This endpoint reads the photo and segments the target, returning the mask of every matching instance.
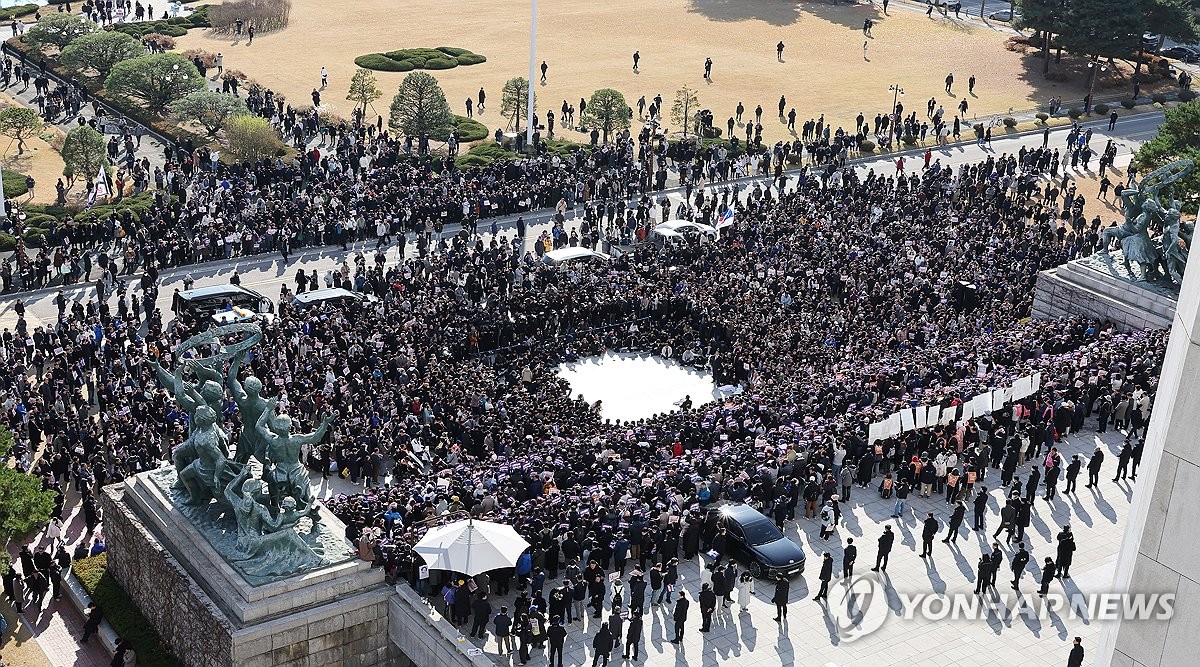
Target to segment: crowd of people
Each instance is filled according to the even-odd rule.
[[[972,501],[993,467],[1018,497],[1007,505],[1010,535],[1030,513],[1029,494],[1072,470],[1054,446],[1095,414],[1102,430],[1111,419],[1135,440],[1121,455],[1127,466],[1143,436],[1166,338],[1161,330],[1121,334],[1100,321],[1027,321],[1037,272],[1060,264],[1078,252],[1086,202],[1070,193],[1025,186],[1048,153],[1003,156],[954,170],[933,164],[917,173],[802,172],[787,188],[697,189],[678,213],[705,220],[732,206],[735,222],[712,242],[638,246],[607,264],[557,268],[544,264],[511,233],[440,233],[439,221],[477,213],[446,210],[443,197],[470,192],[504,212],[560,203],[548,244],[595,238],[600,225],[646,227],[670,215],[647,195],[630,211],[606,206],[638,164],[629,141],[583,157],[547,157],[499,165],[431,183],[424,168],[386,164],[402,150],[381,139],[370,186],[351,188],[335,174],[368,169],[363,162],[326,157],[232,173],[228,191],[213,174],[163,183],[197,227],[211,230],[204,252],[230,252],[239,245],[229,219],[277,230],[293,225],[317,234],[377,234],[380,241],[414,227],[417,249],[398,262],[354,252],[324,282],[378,296],[362,308],[295,311],[289,284],[281,287],[279,315],[244,365],[305,429],[331,411],[339,414],[325,441],[303,454],[317,475],[342,475],[363,490],[328,501],[362,555],[429,596],[456,625],[474,617],[526,661],[532,648],[549,642],[552,656],[588,599],[594,614],[609,610],[596,650],[639,636],[647,583],[656,602],[674,596],[678,634],[691,597],[705,604],[750,584],[733,563],[722,568],[725,540],[707,507],[721,500],[749,502],[784,527],[798,517],[853,511],[857,488],[944,494],[950,506]],[[185,414],[158,385],[149,361],[176,366],[175,346],[208,323],[182,315],[171,322],[136,291],[59,305],[59,322],[30,329],[17,302],[18,326],[0,333],[5,424],[17,435],[17,464],[63,495],[70,484],[83,500],[89,532],[97,526],[95,489],[163,464],[186,433]],[[742,385],[744,394],[632,422],[613,422],[556,377],[557,363],[611,350],[665,351],[702,360],[718,383]],[[512,524],[533,545],[515,567],[474,579],[423,570],[410,547],[432,523],[469,514]],[[1042,390],[989,416],[937,425],[881,441],[867,441],[867,425],[905,407],[956,404],[1032,372],[1042,373]],[[716,553],[702,590],[685,592],[676,580],[679,560]],[[133,232],[149,257],[168,239],[152,218]],[[397,220],[399,229],[340,225],[360,213],[370,219]],[[520,592],[512,609],[497,610],[486,597],[507,595],[511,586]],[[350,154],[366,146],[348,135],[338,145]],[[292,168],[303,171],[312,190],[296,187]],[[300,273],[295,292],[319,282]],[[568,206],[584,206],[583,217],[567,220]],[[261,188],[289,195],[267,202]],[[773,597],[787,602],[786,579]],[[152,278],[143,278],[141,291],[158,289]]]

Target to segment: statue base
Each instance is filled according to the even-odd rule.
[[[104,488],[99,499],[104,514],[109,570],[183,664],[210,667],[272,667],[286,665],[353,665],[365,667],[389,664],[388,603],[392,590],[383,583],[384,571],[358,559],[346,560],[254,586],[232,567],[151,478],[152,471]],[[344,524],[322,509],[324,526],[338,535],[344,533]]]
[[[1122,254],[1118,250],[1110,255],[1096,254],[1039,273],[1036,284],[1032,313],[1037,319],[1056,319],[1069,316],[1085,316],[1113,323],[1119,331],[1128,331],[1148,328],[1163,329],[1171,327],[1178,297],[1176,288],[1163,281],[1148,282],[1139,280],[1124,270]]]

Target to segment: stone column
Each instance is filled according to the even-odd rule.
[[[1188,265],[1171,332],[1139,472],[1142,478],[1135,483],[1126,531],[1118,557],[1112,592],[1175,593],[1174,616],[1168,620],[1109,621],[1105,626],[1096,652],[1087,647],[1088,658],[1096,656],[1096,664],[1128,667],[1197,664],[1197,640],[1200,636],[1200,512],[1196,505],[1200,492],[1200,274],[1200,260]],[[1102,484],[1107,484],[1106,473],[1116,468],[1113,461],[1102,474]],[[1081,548],[1087,548],[1086,537],[1082,536]]]

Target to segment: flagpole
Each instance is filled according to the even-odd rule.
[[[0,221],[8,219],[7,206],[6,198],[3,194],[2,190],[3,172],[2,165],[0,165]]]
[[[533,147],[534,83],[536,59],[537,23],[537,0],[532,0],[531,17],[531,38],[528,85],[527,90],[527,131],[526,144],[532,152]]]

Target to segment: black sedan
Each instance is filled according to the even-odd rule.
[[[728,555],[740,562],[756,577],[794,576],[803,572],[805,561],[805,552],[795,541],[783,535],[771,520],[745,503],[732,503],[710,507],[709,511],[715,514],[715,529],[725,528],[727,535],[725,548]]]

